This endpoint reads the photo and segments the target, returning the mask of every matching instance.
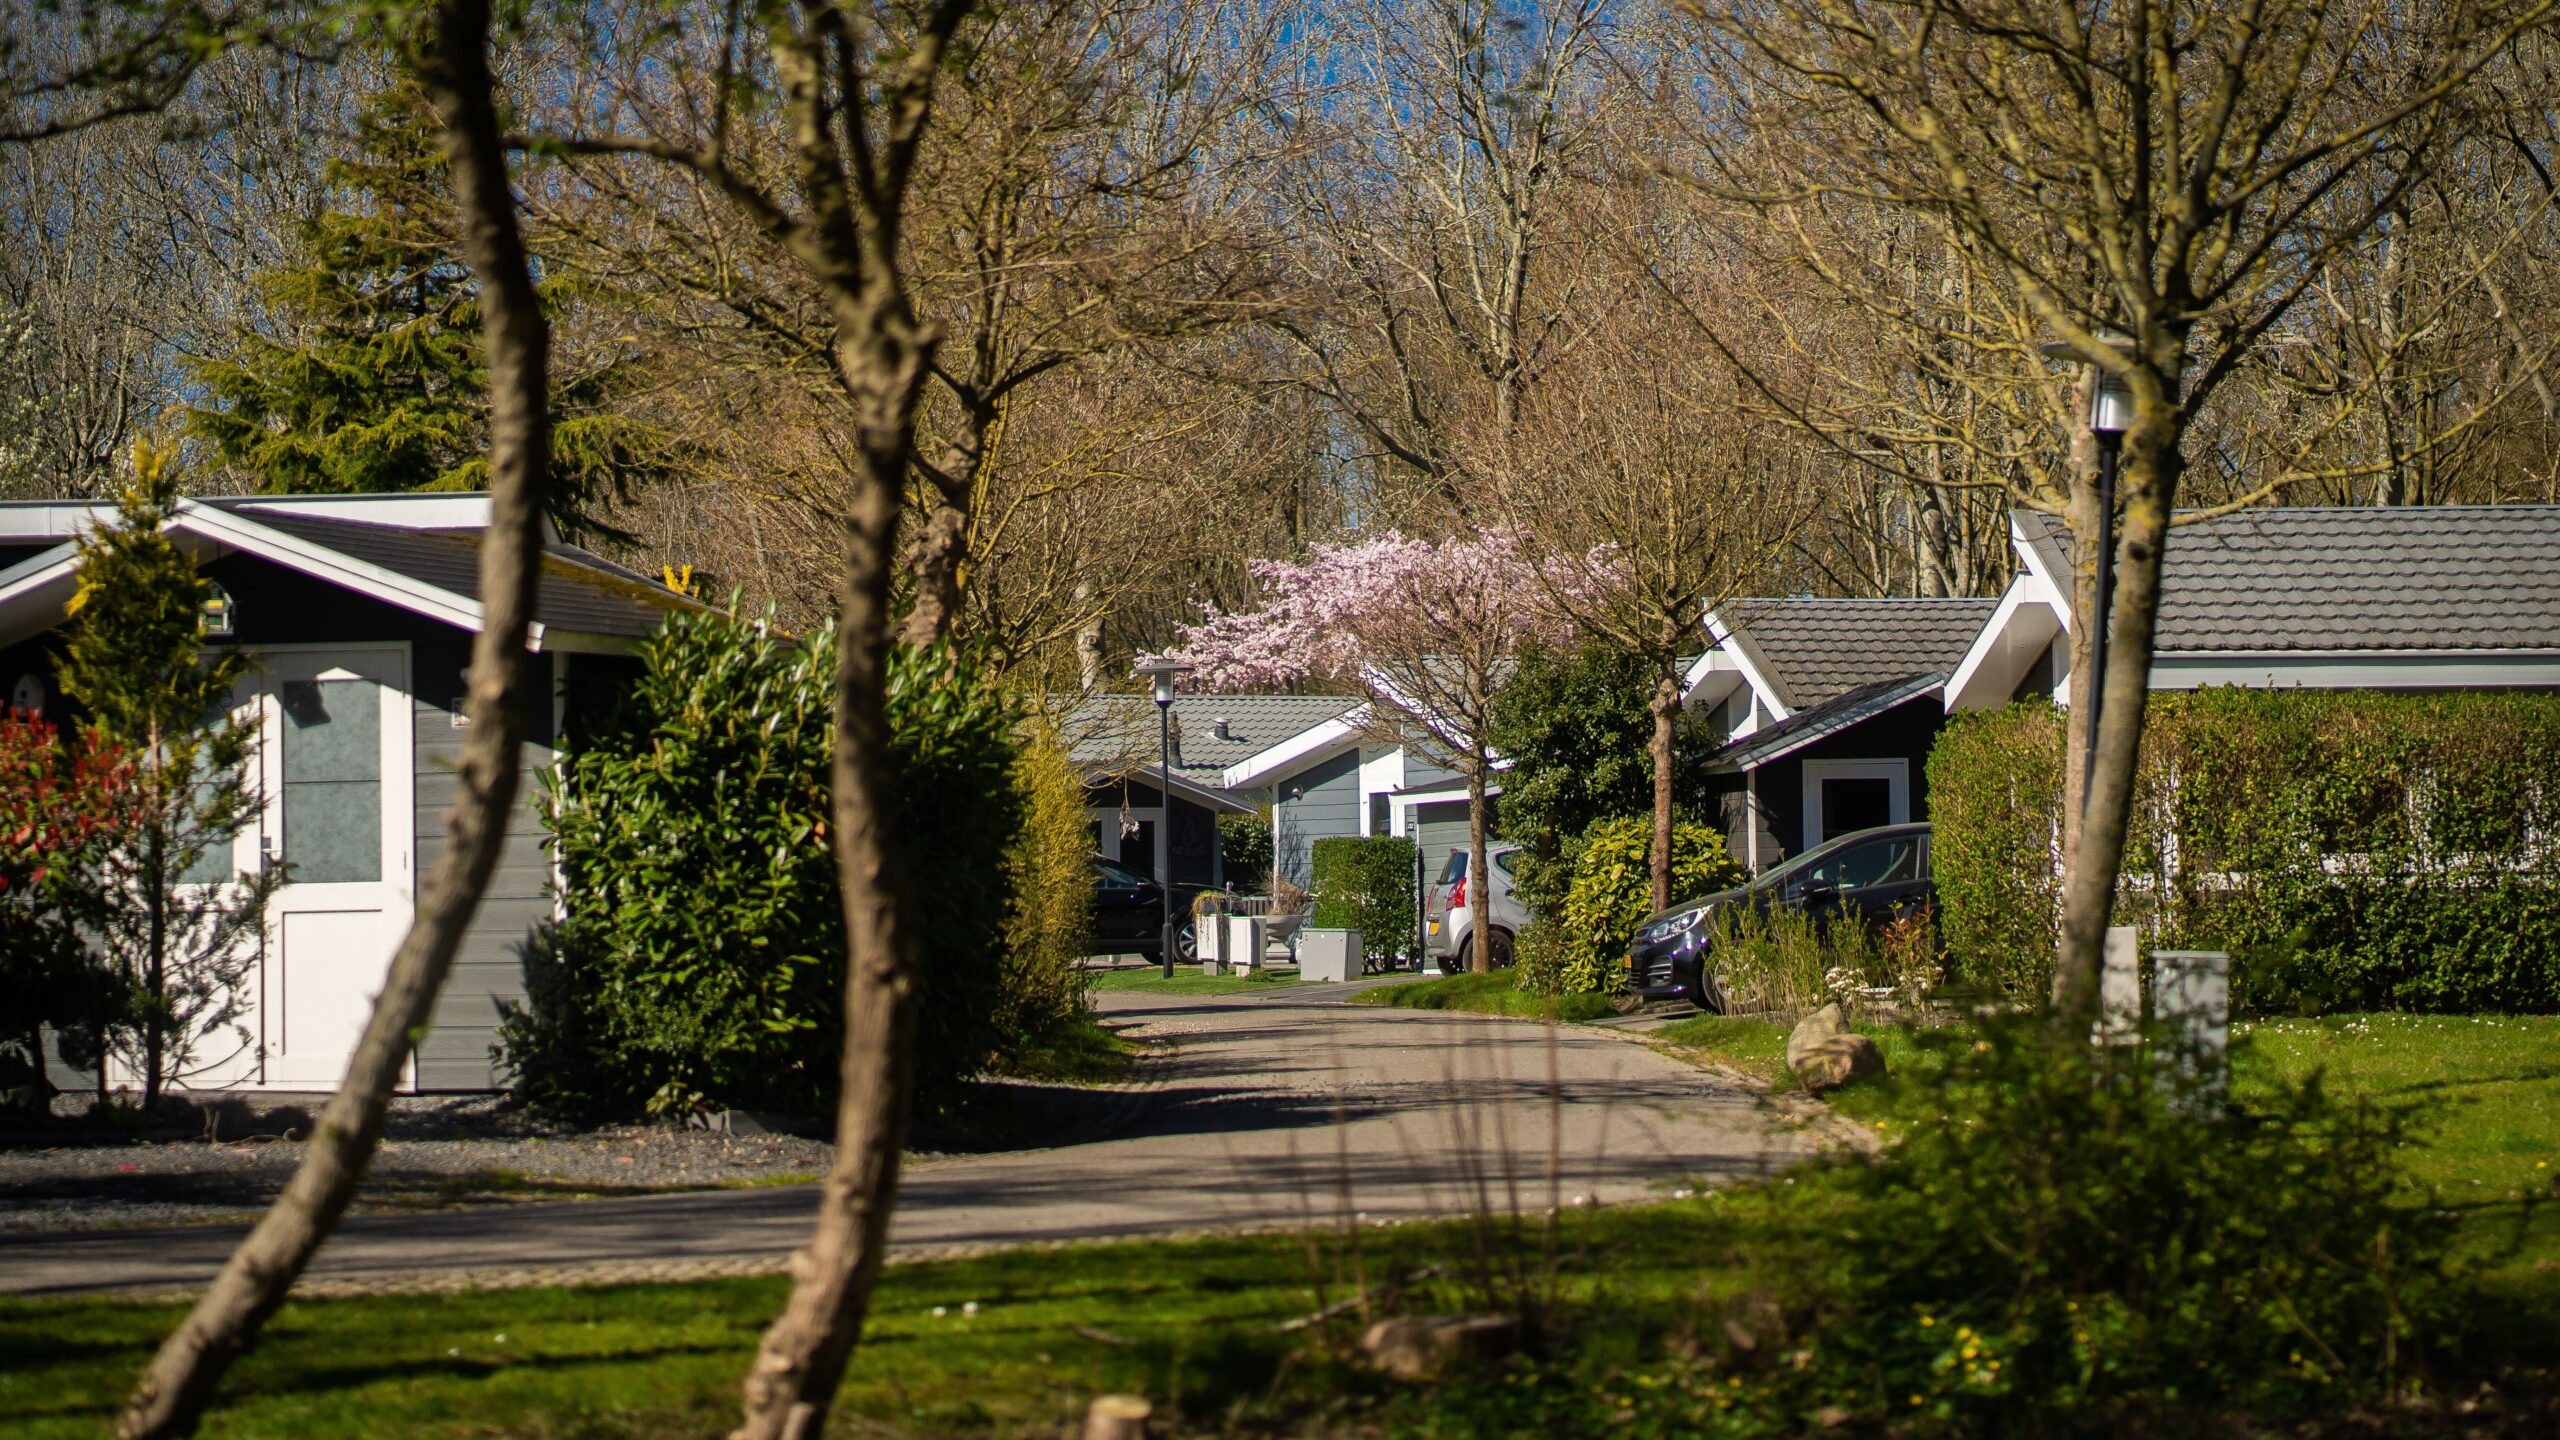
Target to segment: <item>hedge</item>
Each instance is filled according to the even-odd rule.
[[[2545,1012],[2560,1010],[2560,696],[2536,693],[2391,693],[2221,689],[2152,697],[2116,920],[2140,928],[2147,948],[2222,948],[2235,954],[2235,1002],[2256,1011],[2398,1010]],[[2048,703],[1958,717],[1941,736],[1929,760],[1936,879],[1946,942],[1961,977],[2035,995],[2049,983],[2060,892],[2061,716]]]
[[[1406,953],[1412,946],[1417,923],[1415,841],[1405,837],[1328,837],[1315,840],[1310,848],[1314,898],[1312,924],[1316,928],[1358,929],[1369,958],[1385,959]]]

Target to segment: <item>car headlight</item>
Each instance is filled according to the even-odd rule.
[[[1700,906],[1669,915],[1639,931],[1636,937],[1637,944],[1648,945],[1659,944],[1689,933],[1700,925],[1708,913],[1710,907]]]

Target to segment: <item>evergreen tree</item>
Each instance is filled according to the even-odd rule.
[[[423,98],[405,84],[372,96],[360,110],[355,151],[329,165],[329,176],[355,203],[324,212],[303,226],[298,256],[258,277],[277,331],[243,330],[228,354],[195,362],[192,371],[206,398],[186,411],[188,427],[267,493],[357,493],[478,489],[486,487],[486,383],[475,282],[454,252],[460,219],[449,188],[439,134]],[[585,374],[554,377],[553,455],[547,504],[554,521],[569,531],[603,531],[592,512],[608,496],[620,496],[658,465],[663,441],[651,428],[609,409],[627,377],[614,362]],[[573,281],[556,275],[541,287],[554,316],[582,298]]]
[[[86,883],[99,949],[127,992],[125,1014],[108,1030],[107,1046],[141,1078],[147,1111],[171,1084],[202,1068],[209,1040],[226,1029],[246,1046],[244,981],[255,960],[276,872],[232,873],[227,852],[233,837],[256,816],[259,800],[249,775],[258,731],[230,714],[232,689],[244,666],[237,651],[206,651],[201,632],[206,584],[161,527],[180,495],[169,448],[137,446],[135,482],[118,497],[118,520],[85,538],[59,680],[66,695],[84,708],[90,738],[133,757],[134,814],[124,842],[102,856]]]

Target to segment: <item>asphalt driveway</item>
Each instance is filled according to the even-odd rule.
[[[1581,1028],[1343,1004],[1337,986],[1232,997],[1098,995],[1103,1011],[1179,1048],[1128,1120],[1105,1138],[1056,1148],[952,1159],[911,1168],[903,1182],[892,1245],[911,1256],[984,1246],[1284,1225],[1362,1215],[1373,1220],[1631,1199],[1668,1185],[1721,1183],[1762,1174],[1804,1155],[1816,1142],[1774,1118],[1753,1092],[1620,1039]],[[807,1233],[816,1188],[792,1186],[352,1217],[315,1261],[305,1283],[321,1291],[462,1282],[500,1272],[646,1276],[774,1266]],[[0,1236],[0,1294],[185,1289],[209,1279],[242,1232],[227,1226]]]

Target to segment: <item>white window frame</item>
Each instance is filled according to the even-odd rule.
[[[1910,822],[1910,761],[1898,759],[1808,760],[1802,764],[1803,807],[1799,850],[1810,849],[1823,842],[1824,832],[1821,799],[1823,781],[1840,779],[1885,779],[1888,783],[1888,824],[1900,825]]]

